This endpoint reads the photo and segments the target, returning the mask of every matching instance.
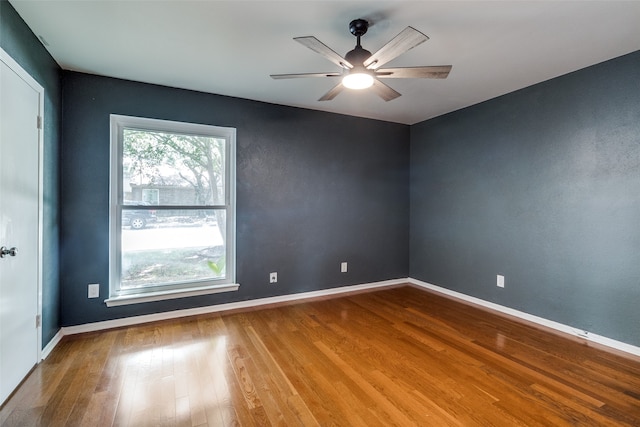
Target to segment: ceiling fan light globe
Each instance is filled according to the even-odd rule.
[[[343,78],[342,82],[343,86],[349,89],[356,89],[356,90],[369,88],[373,85],[374,79],[372,75],[367,73],[350,73]]]

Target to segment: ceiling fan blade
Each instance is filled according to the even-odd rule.
[[[390,41],[367,59],[363,64],[366,68],[374,70],[416,46],[428,40],[429,38],[419,31],[409,26],[406,28]]]
[[[336,72],[328,72],[326,73],[310,73],[288,74],[276,74],[270,75],[271,78],[276,79],[304,78],[309,77],[339,77],[343,74]]]
[[[383,99],[388,102],[402,95],[390,87],[376,79],[375,78],[373,83],[372,90]]]
[[[334,63],[342,68],[349,69],[353,68],[353,65],[337,53],[313,36],[306,36],[304,37],[298,37],[294,38],[294,40],[325,57],[325,58]]]
[[[341,82],[340,82],[319,99],[318,101],[328,101],[333,99],[339,94],[343,91],[344,87]]]
[[[447,77],[452,68],[451,64],[446,66],[430,66],[416,67],[378,69],[375,74],[377,78],[424,78],[443,79]]]

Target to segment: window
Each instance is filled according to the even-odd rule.
[[[127,304],[234,290],[239,287],[235,282],[235,129],[116,115],[111,115],[110,262],[110,297],[106,301],[108,306]]]

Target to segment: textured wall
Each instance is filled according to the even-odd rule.
[[[640,343],[640,173],[640,53],[635,53],[410,127],[279,106],[67,72],[64,96],[64,144],[60,146],[61,92],[59,68],[6,0],[0,0],[0,46],[45,87],[45,162],[43,337],[45,345],[61,326],[134,315],[402,277],[412,277],[636,345]],[[238,128],[238,272],[240,292],[107,309],[100,299],[86,299],[86,283],[100,282],[102,296],[107,295],[108,265],[108,196],[109,118],[112,113],[205,123]],[[279,271],[278,286],[267,286],[268,271]],[[506,289],[495,287],[495,274],[506,275]],[[337,266],[341,260],[349,260],[349,274],[339,274]],[[411,177],[408,185],[409,139],[411,143]],[[59,176],[63,187],[60,205],[58,194]],[[61,239],[58,233],[58,208],[61,215]],[[408,218],[410,187],[411,225]]]
[[[635,345],[640,344],[640,168],[640,51],[482,103],[411,127],[411,176],[410,275],[415,278]],[[506,275],[506,288],[496,288],[496,274]]]
[[[408,208],[409,126],[313,111],[76,73],[64,72],[64,112],[61,174],[62,186],[61,268],[62,324],[66,326],[127,316],[329,288],[339,286],[408,277]],[[233,127],[237,129],[237,279],[241,286],[237,292],[109,308],[99,299],[87,299],[87,283],[101,283],[101,296],[108,296],[109,117],[111,113]],[[278,285],[268,285],[270,271],[278,271]],[[340,273],[340,261],[349,261],[349,273]]]
[[[58,159],[60,135],[61,99],[60,69],[39,41],[9,3],[5,0],[0,0],[0,46],[36,80],[45,88],[44,121],[44,204],[43,209],[44,219],[43,278],[42,301],[42,333],[43,345],[47,344],[59,329],[59,285],[58,281],[59,271],[58,264],[59,230],[58,207],[59,203],[58,186]]]

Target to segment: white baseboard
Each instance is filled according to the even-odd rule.
[[[408,278],[408,283],[470,303],[481,306],[485,308],[512,316],[580,338],[589,341],[596,343],[618,350],[638,356],[640,356],[640,347],[635,346],[570,326],[557,322],[530,314],[504,306],[454,291],[412,278]]]
[[[146,315],[136,316],[61,328],[60,332],[63,336],[96,331],[157,321],[210,313],[263,306],[271,304],[295,301],[326,296],[348,293],[385,287],[409,283],[407,278],[363,284],[339,287],[321,290],[250,300],[202,307],[157,313]]]
[[[42,359],[46,358],[63,336],[109,329],[146,323],[156,321],[224,311],[257,307],[271,304],[296,301],[327,296],[349,293],[405,284],[410,284],[461,300],[465,302],[477,305],[574,336],[640,357],[640,347],[635,346],[533,315],[474,297],[411,278],[405,278],[320,290],[223,304],[130,317],[67,327],[63,327],[45,347],[40,355]]]
[[[42,350],[40,354],[40,360],[44,360],[51,352],[60,341],[64,335],[61,328],[56,334],[48,343]]]

